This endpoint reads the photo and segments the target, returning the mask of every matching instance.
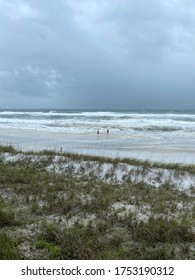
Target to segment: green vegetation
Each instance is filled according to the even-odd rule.
[[[0,227],[11,226],[13,226],[17,224],[16,220],[15,222],[14,214],[13,212],[9,210],[9,211],[7,210],[4,202],[2,201],[0,201]]]
[[[17,153],[17,150],[12,146],[11,145],[5,146],[0,145],[0,153],[7,153],[5,152],[10,153]]]
[[[143,181],[134,180],[140,177],[144,179],[148,176],[148,170],[152,169],[152,164],[135,161],[107,159],[69,154],[58,154],[58,162],[54,161],[56,153],[46,151],[39,153],[22,153],[23,157],[19,157],[14,160],[3,160],[4,152],[14,156],[21,154],[13,149],[0,147],[1,154],[0,165],[0,259],[62,259],[66,260],[73,259],[195,259],[195,204],[194,200],[195,190],[195,183],[188,189],[181,188],[169,178],[161,184],[162,168],[168,167],[161,164],[159,174],[154,179],[159,183],[158,187]],[[129,172],[120,183],[114,180],[118,166],[122,162],[136,166],[134,170]],[[193,166],[172,166],[167,169],[174,170],[174,182],[187,172],[194,175]],[[112,164],[112,168],[106,173],[104,179],[97,176],[104,163]],[[75,173],[73,163],[78,165],[80,161],[84,163],[79,166],[79,172]],[[94,171],[90,167],[90,162],[94,162]],[[62,169],[66,163],[66,169]]]
[[[15,260],[20,259],[21,256],[18,253],[16,249],[16,247],[14,243],[8,236],[4,231],[0,231],[0,260]]]

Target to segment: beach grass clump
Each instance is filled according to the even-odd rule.
[[[135,226],[129,225],[129,229],[132,235],[133,235],[133,239],[141,241],[142,240],[146,241],[153,244],[157,242],[165,243],[168,242],[173,242],[177,243],[184,242],[194,242],[195,240],[195,233],[193,233],[190,229],[189,225],[185,220],[180,223],[178,222],[174,219],[169,219],[161,217],[157,218],[151,217],[148,221],[147,223],[139,223],[141,224]]]
[[[11,153],[14,154],[19,152],[11,145],[0,145],[0,153]]]
[[[48,258],[53,260],[55,259],[59,259],[61,253],[61,249],[55,245],[54,245],[51,243],[49,243],[43,240],[38,241],[35,245],[36,249],[40,249],[43,250],[43,249],[47,250],[48,256]]]
[[[0,260],[16,260],[21,259],[21,255],[20,257],[18,250],[16,249],[16,245],[11,239],[5,231],[0,231]]]
[[[18,223],[15,219],[14,213],[12,209],[11,211],[4,201],[1,200],[0,203],[0,226],[1,228],[6,227],[14,226],[18,224]]]

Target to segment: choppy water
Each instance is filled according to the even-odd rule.
[[[107,111],[73,110],[75,111],[67,110],[0,110],[0,128],[16,128],[40,131],[53,132],[61,132],[73,134],[94,134],[98,128],[101,133],[105,133],[107,128],[109,128],[111,134],[122,135],[140,136],[160,139],[163,138],[195,138],[195,110],[165,111],[146,111],[142,110],[136,111]]]

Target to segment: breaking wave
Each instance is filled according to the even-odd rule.
[[[40,131],[46,131],[72,133],[76,134],[81,133],[95,133],[97,128],[103,131],[108,127],[112,134],[133,135],[143,137],[156,137],[160,138],[167,137],[195,137],[195,111],[175,111],[170,112],[154,111],[106,111],[62,110],[0,110],[0,127],[18,129],[34,129]]]

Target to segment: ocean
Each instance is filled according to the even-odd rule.
[[[103,155],[112,156],[127,156],[146,159],[151,158],[158,159],[159,155],[163,155],[163,159],[172,160],[172,153],[177,159],[173,161],[183,161],[183,154],[186,162],[195,163],[195,110],[123,110],[119,111],[113,110],[33,110],[0,110],[0,142],[4,144],[13,144],[21,148],[26,147],[35,149],[50,148],[59,149],[60,146],[66,147],[66,151],[84,153]],[[105,134],[109,128],[109,137]],[[97,139],[97,130],[99,130],[100,133]]]
[[[195,138],[195,110],[165,111],[148,111],[144,110],[132,111],[118,111],[72,110],[0,110],[0,128],[15,128],[51,132],[58,133],[56,132],[61,132],[73,134],[94,134],[98,128],[103,134],[109,128],[110,133],[114,134],[150,137],[155,138],[170,138],[168,139],[177,138]]]

